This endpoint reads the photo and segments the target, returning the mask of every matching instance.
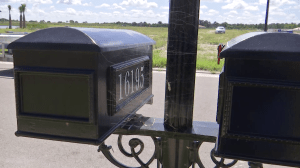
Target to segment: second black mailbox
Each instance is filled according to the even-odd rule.
[[[221,52],[220,57],[225,59],[224,69],[220,75],[218,107],[218,111],[217,120],[220,125],[219,134],[216,146],[216,152],[218,156],[250,161],[295,166],[300,166],[300,59],[300,35],[284,33],[273,33],[255,32],[240,36],[228,42],[225,49]]]
[[[15,86],[17,118],[17,136],[22,136],[57,140],[91,144],[99,144],[105,140],[123,121],[129,118],[141,107],[146,103],[152,101],[152,47],[155,42],[146,36],[130,30],[118,30],[83,28],[50,28],[37,31],[15,41],[8,46],[9,49],[13,49],[14,59]]]

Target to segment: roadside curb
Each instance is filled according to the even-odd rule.
[[[196,70],[196,73],[210,74],[213,75],[218,75],[221,73],[219,72],[213,73],[209,71],[200,70]],[[154,72],[155,71],[166,71],[166,69],[164,68],[152,68]]]
[[[13,62],[11,61],[4,61],[0,60],[0,64],[11,64],[12,66]]]
[[[199,73],[211,75],[219,75],[220,72],[212,73],[209,71],[200,70],[196,70],[196,73]],[[160,71],[164,72],[167,70],[164,68],[152,68],[154,72],[155,71],[162,72]],[[0,59],[0,64],[11,64],[12,66],[13,62],[1,61]]]

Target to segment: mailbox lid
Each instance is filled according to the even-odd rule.
[[[141,46],[150,45],[154,45],[156,42],[150,38],[145,35],[142,34],[131,30],[119,29],[103,29],[97,28],[99,29],[93,28],[74,28],[84,33],[92,39],[95,44],[99,46],[102,52],[112,51],[124,49],[129,48],[133,48]]]
[[[155,44],[155,41],[148,37],[140,33],[131,30],[111,29],[89,28],[79,28],[59,27],[54,28],[49,28],[37,31],[29,34],[9,44],[8,49],[23,49],[46,50],[56,50],[79,51],[100,52],[104,52],[136,47]]]
[[[220,54],[220,58],[232,58],[247,59],[270,60],[294,61],[300,61],[300,35],[296,34],[282,33],[274,33],[257,32],[253,33],[248,33],[238,37],[228,42],[226,47]]]

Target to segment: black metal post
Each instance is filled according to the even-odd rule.
[[[193,117],[194,94],[197,51],[198,30],[199,16],[200,0],[191,0],[187,1],[179,0],[171,0],[170,4],[168,38],[167,63],[166,80],[165,105],[164,125],[166,129],[174,131],[187,131],[192,129]],[[182,168],[190,166],[189,153],[189,148],[191,141],[174,139],[172,138],[164,138],[162,141],[163,156],[162,163],[164,168]]]
[[[264,31],[267,32],[268,23],[268,19],[269,7],[269,0],[267,0],[267,4],[266,13],[265,24]]]

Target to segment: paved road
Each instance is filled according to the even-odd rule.
[[[36,139],[19,137],[18,138],[13,134],[16,130],[15,100],[14,93],[13,64],[0,62],[0,168],[49,168],[91,168],[96,167],[107,168],[114,167],[102,154],[97,152],[97,146],[70,143]],[[194,120],[203,121],[215,121],[215,117],[217,101],[218,79],[218,75],[207,74],[203,73],[197,73],[195,93]],[[164,110],[164,96],[165,72],[159,72],[157,71],[153,73],[153,92],[155,96],[153,105],[146,105],[138,112],[146,116],[163,118]],[[138,166],[134,160],[126,158],[119,152],[117,145],[117,135],[113,135],[107,139],[106,144],[112,145],[114,150],[113,155],[125,164],[133,166]],[[214,167],[209,155],[210,151],[215,145],[207,143],[200,148],[200,156],[205,166],[208,168]],[[145,142],[145,150],[141,155],[145,162],[152,154],[154,145],[149,137],[139,137]],[[123,142],[125,149],[129,150],[128,143],[129,139],[137,136],[125,136]],[[240,161],[233,167],[248,167],[246,161]],[[269,168],[279,167],[280,166],[264,165],[264,167]],[[155,163],[150,166],[155,168]]]

